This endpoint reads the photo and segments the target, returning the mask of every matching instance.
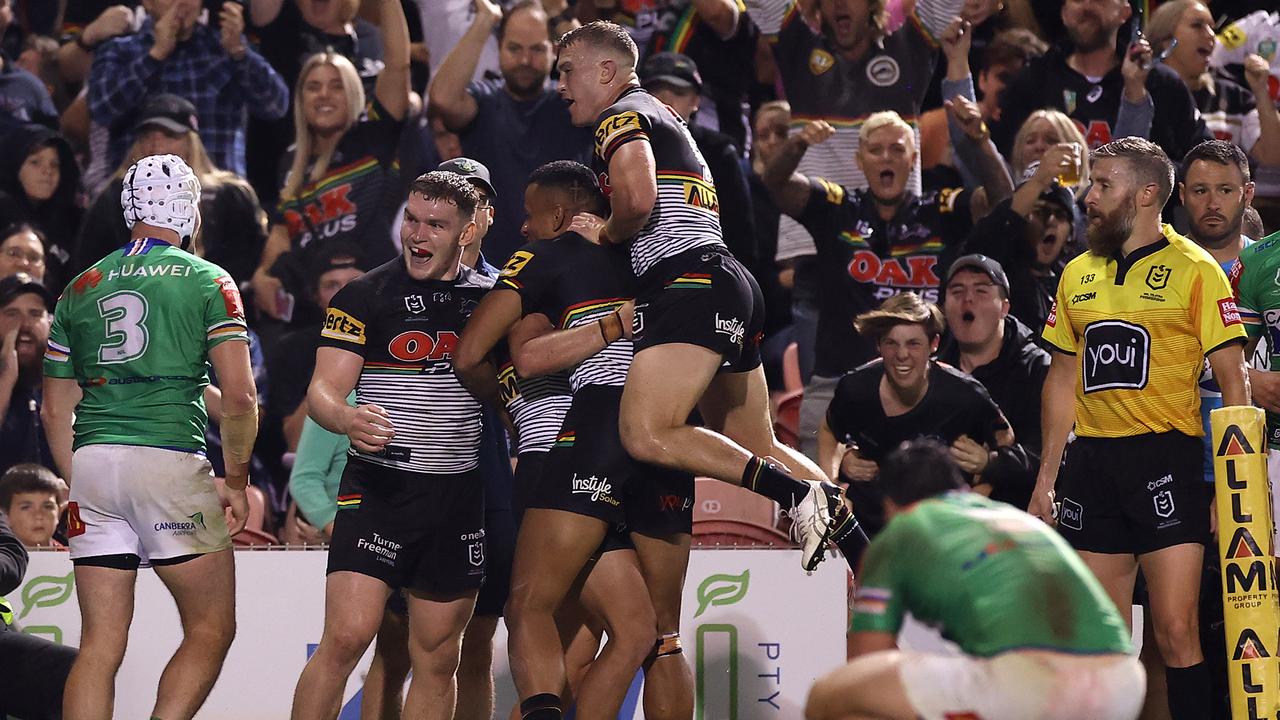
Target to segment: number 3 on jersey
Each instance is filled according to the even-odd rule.
[[[97,303],[100,314],[105,323],[105,341],[99,348],[98,359],[101,364],[116,364],[130,361],[142,356],[146,352],[149,341],[149,334],[144,323],[148,314],[148,305],[146,299],[140,294],[130,291],[121,291],[102,298]]]

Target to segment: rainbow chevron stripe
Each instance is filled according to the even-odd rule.
[[[698,273],[687,273],[665,283],[664,289],[709,289],[713,286],[710,274]]]
[[[358,509],[362,501],[362,494],[351,494],[347,495],[341,495],[337,497],[337,509],[340,511]]]

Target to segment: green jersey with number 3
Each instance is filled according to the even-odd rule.
[[[1253,355],[1253,366],[1272,371],[1280,370],[1280,232],[1276,232],[1242,250],[1237,263],[1231,267],[1230,277],[1241,319],[1251,340],[1260,339],[1260,343]],[[1280,449],[1280,415],[1267,410],[1267,439],[1270,448]]]
[[[207,418],[202,392],[208,383],[208,350],[228,340],[248,341],[243,306],[234,280],[221,268],[161,240],[143,239],[130,242],[78,276],[66,289],[57,306],[44,361],[45,375],[76,380],[84,392],[76,411],[74,448],[95,444],[140,445],[202,452]]]

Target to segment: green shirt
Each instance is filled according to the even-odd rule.
[[[84,393],[76,409],[74,448],[95,444],[141,445],[202,452],[207,415],[202,393],[208,382],[208,350],[228,340],[248,341],[243,308],[234,279],[216,265],[157,239],[133,240],[78,276],[67,288],[57,305],[44,362],[44,372],[49,377],[76,379]]]
[[[289,489],[303,517],[317,529],[321,529],[335,519],[337,512],[337,493],[350,448],[350,441],[347,436],[328,431],[308,417],[304,422],[291,471]],[[354,392],[348,399],[349,404],[354,403]]]
[[[970,656],[989,657],[1012,649],[1039,649],[1081,654],[1132,653],[1128,628],[1102,587],[1068,544],[1047,525],[1021,511],[973,493],[957,492],[921,502],[893,518],[866,550],[851,630],[898,633],[906,612],[940,631]]]
[[[1280,231],[1244,248],[1230,273],[1240,317],[1250,338],[1264,338],[1264,347],[1269,347],[1267,370],[1280,371]],[[1268,447],[1280,449],[1280,415],[1266,411]]]

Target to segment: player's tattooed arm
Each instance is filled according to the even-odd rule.
[[[522,377],[537,377],[570,368],[599,352],[614,341],[630,336],[631,327],[629,319],[630,304],[594,322],[563,330],[557,330],[547,317],[539,313],[528,315],[513,327],[508,337],[514,368]]]

